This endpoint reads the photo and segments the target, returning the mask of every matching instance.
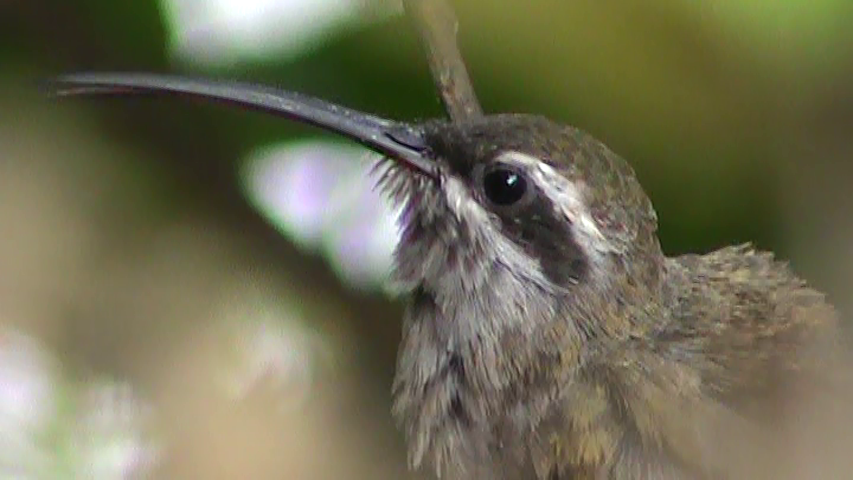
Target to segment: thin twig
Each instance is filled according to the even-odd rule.
[[[403,0],[405,10],[415,24],[426,52],[434,81],[439,92],[445,109],[451,120],[456,122],[480,116],[482,112],[456,41],[458,22],[453,9],[446,0]]]

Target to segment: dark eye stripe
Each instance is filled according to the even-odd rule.
[[[545,275],[555,284],[565,286],[576,284],[585,277],[588,266],[586,255],[575,240],[572,225],[564,218],[559,218],[551,201],[532,182],[529,187],[532,191],[530,200],[526,200],[519,208],[489,208],[501,219],[501,233],[521,248],[525,253],[538,260]]]

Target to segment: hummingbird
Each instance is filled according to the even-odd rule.
[[[760,478],[737,468],[756,462],[784,428],[787,401],[822,381],[824,345],[836,345],[839,316],[823,295],[794,274],[787,264],[747,244],[727,247],[705,254],[665,256],[657,234],[658,216],[629,163],[588,133],[533,114],[492,114],[456,121],[441,119],[412,123],[388,120],[297,93],[254,84],[143,73],[80,73],[58,77],[47,86],[54,96],[158,94],[213,101],[266,112],[340,134],[380,154],[377,184],[400,209],[400,239],[394,254],[394,279],[405,292],[406,306],[393,390],[393,415],[405,436],[410,466],[446,479],[501,480]]]

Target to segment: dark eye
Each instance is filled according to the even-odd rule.
[[[516,170],[505,167],[498,166],[486,171],[483,177],[483,187],[486,197],[493,203],[499,206],[509,206],[519,201],[525,194],[528,188],[527,181],[525,177]]]

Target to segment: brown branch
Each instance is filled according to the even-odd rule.
[[[477,99],[465,65],[458,48],[456,41],[458,22],[453,9],[446,0],[403,0],[405,10],[415,24],[427,55],[432,75],[446,111],[452,121],[457,122],[483,115],[482,110]]]

